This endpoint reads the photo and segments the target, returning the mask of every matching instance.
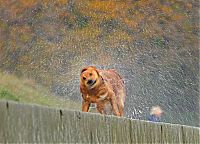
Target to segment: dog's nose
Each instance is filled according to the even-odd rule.
[[[87,84],[89,84],[89,85],[93,83],[93,80],[88,80]]]

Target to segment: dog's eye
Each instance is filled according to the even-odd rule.
[[[83,77],[83,80],[86,80],[86,77]]]
[[[88,74],[91,76],[92,76],[92,73]]]

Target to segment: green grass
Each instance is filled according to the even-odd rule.
[[[9,100],[16,101],[24,103],[31,103],[48,106],[53,107],[62,108],[66,108],[70,109],[79,110],[81,109],[81,104],[82,103],[64,99],[54,95],[47,90],[48,89],[44,87],[35,83],[33,80],[27,79],[19,78],[13,75],[8,74],[4,74],[0,72],[0,100]]]
[[[4,99],[8,100],[19,101],[19,99],[15,96],[8,90],[4,88],[1,88],[0,91],[0,99]]]
[[[164,48],[165,42],[163,38],[162,37],[158,37],[154,39],[153,42],[158,48]]]

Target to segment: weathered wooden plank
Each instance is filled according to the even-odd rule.
[[[60,140],[61,136],[59,135],[61,131],[59,129],[59,115],[58,110],[51,109],[44,107],[41,108],[36,106],[26,105],[11,103],[4,103],[2,108],[1,106],[1,123],[5,124],[3,125],[2,126],[3,130],[1,131],[4,135],[5,138],[2,138],[2,142],[13,143],[19,142],[19,143],[40,142],[54,142],[54,140]],[[59,137],[59,139],[56,138]],[[2,107],[2,102],[1,105]]]
[[[33,107],[32,119],[33,119],[33,140],[35,142],[48,143],[52,142],[54,143],[63,142],[64,139],[62,131],[62,125],[60,115],[60,110],[58,109],[54,109],[46,108],[46,107],[41,109],[40,107]]]
[[[108,116],[97,114],[85,113],[77,111],[55,109],[41,106],[33,105],[21,104],[12,102],[0,101],[0,143],[196,143],[196,144],[200,143],[199,136],[200,129],[192,127],[172,124],[160,123],[154,123],[145,121],[133,120],[125,118],[120,118],[113,116]]]
[[[4,101],[0,103],[0,143],[5,143],[6,141],[6,132],[5,134],[6,130],[7,129],[5,129],[7,124],[6,115],[7,115],[6,112],[7,114],[6,102]]]
[[[161,143],[161,125],[160,125],[157,123],[146,122],[146,121],[131,120],[131,127],[132,131],[131,134],[132,132],[131,138],[133,143]]]
[[[63,130],[66,135],[66,142],[79,143],[112,143],[117,142],[126,143],[130,143],[130,135],[127,135],[130,126],[125,123],[131,121],[127,119],[121,119],[111,116],[105,116],[98,114],[92,114],[79,112],[75,112],[63,111]],[[76,137],[72,137],[71,135],[76,135]]]
[[[182,131],[183,143],[186,144],[200,144],[200,129],[198,128],[196,128],[188,126],[180,126],[182,127]]]
[[[86,117],[83,113],[79,112],[67,111],[63,111],[63,123],[62,121],[63,127],[63,132],[65,135],[65,141],[69,143],[69,142],[74,143],[91,143],[91,128],[90,121],[92,124],[92,116],[88,115],[88,117]]]
[[[107,135],[109,139],[109,142],[112,143],[133,143],[131,142],[130,127],[130,119],[123,118],[119,118],[111,116],[105,116],[105,122],[107,126],[108,131],[109,129],[109,134]]]
[[[162,143],[179,143],[179,144],[183,143],[182,133],[181,126],[182,125],[172,124],[164,124],[163,122],[162,127]]]
[[[29,122],[33,119],[30,118],[30,113],[27,111],[31,108],[21,105],[20,106],[15,104],[15,105],[8,103],[4,102],[6,103],[1,104],[4,106],[0,108],[2,110],[0,115],[4,117],[3,122],[2,119],[0,123],[2,123],[5,125],[2,125],[3,131],[5,138],[2,138],[4,143],[14,143],[18,141],[20,142],[23,140],[21,139],[26,140],[30,134],[32,128]]]

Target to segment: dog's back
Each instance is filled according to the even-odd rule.
[[[125,97],[125,86],[124,82],[122,78],[114,69],[109,69],[111,70],[99,70],[99,72],[102,77],[108,84],[112,89],[115,94],[117,100],[117,104],[120,112],[123,116],[124,107]]]

